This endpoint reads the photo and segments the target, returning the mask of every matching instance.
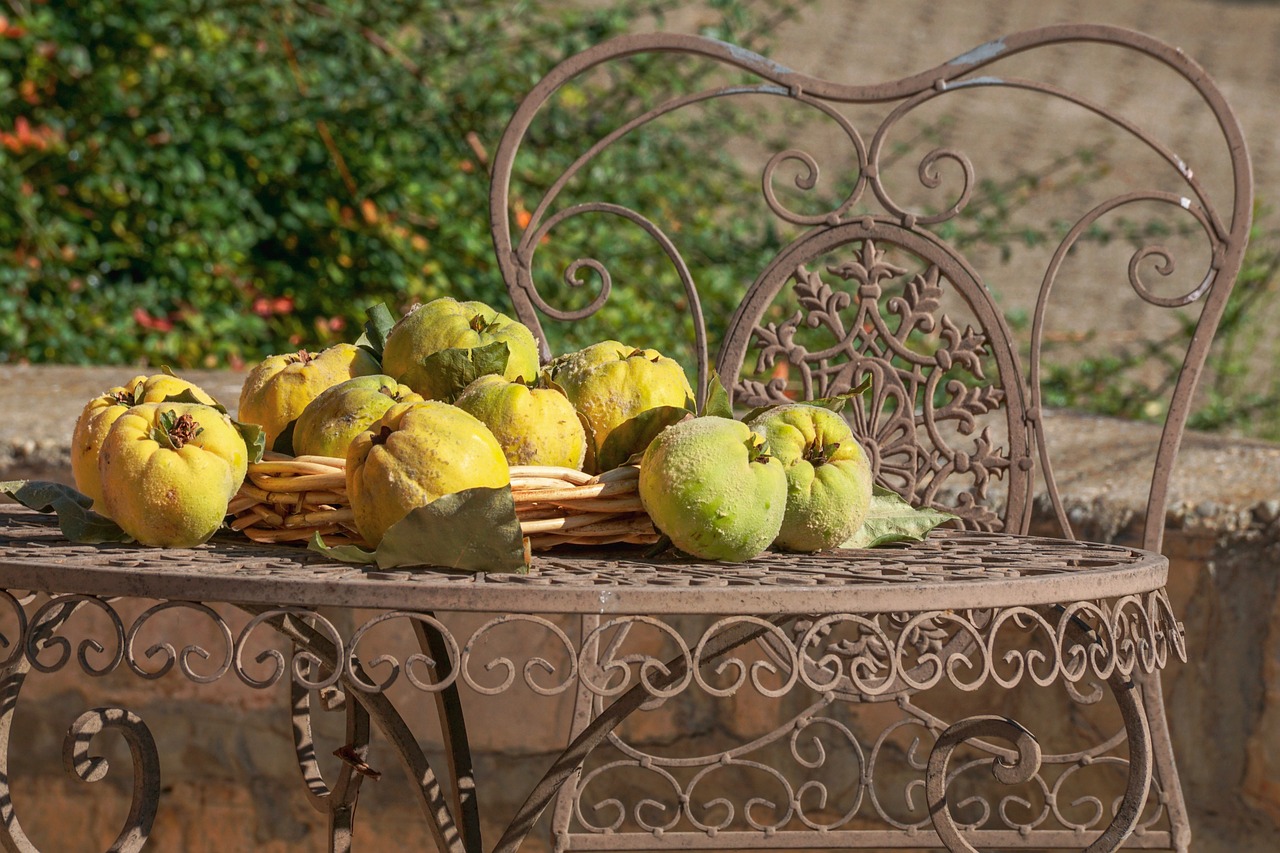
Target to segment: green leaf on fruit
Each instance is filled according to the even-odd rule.
[[[440,387],[448,389],[444,398],[446,402],[451,402],[473,381],[480,376],[491,374],[503,375],[509,359],[509,347],[504,341],[495,341],[486,345],[473,348],[458,347],[439,351],[423,358],[421,364],[425,372],[439,379]]]
[[[248,462],[257,463],[261,461],[265,450],[265,433],[261,426],[254,424],[242,423],[238,421],[232,420],[232,424],[240,434],[246,445]]]
[[[185,404],[210,405],[203,400],[197,397],[192,389],[188,388],[178,393],[168,395],[161,401],[164,403],[181,403]],[[223,406],[215,401],[211,407],[223,414],[228,414],[228,410]]]
[[[733,419],[733,413],[732,404],[728,392],[716,371],[712,370],[708,380],[706,401],[702,411],[697,414],[704,416],[712,416]]]
[[[366,319],[361,336],[355,341],[355,346],[364,349],[381,362],[387,336],[395,323],[394,316],[384,303],[378,303],[366,309]]]
[[[673,406],[661,406],[646,410],[623,422],[611,431],[596,454],[595,469],[601,472],[611,470],[625,463],[632,455],[642,452],[657,435],[669,426],[692,415],[686,408]]]
[[[96,544],[110,542],[128,543],[134,540],[113,521],[91,509],[92,499],[67,485],[52,482],[17,480],[0,482],[0,491],[24,506],[42,513],[56,513],[61,531],[68,540],[81,544]]]
[[[872,387],[872,378],[868,375],[855,387],[846,392],[828,397],[815,399],[807,402],[812,405],[823,407],[835,412],[841,412],[850,400],[861,396]]]
[[[952,514],[928,507],[917,508],[912,506],[895,492],[877,485],[874,488],[868,513],[861,527],[840,547],[851,549],[871,548],[896,542],[923,540],[928,533],[936,527],[957,517]]]
[[[526,554],[510,486],[497,488],[478,487],[447,495],[415,509],[388,529],[378,547],[372,552],[353,546],[326,546],[316,535],[309,545],[311,549],[342,561],[377,565],[379,569],[422,567],[444,568],[470,572],[511,573],[527,571]]]

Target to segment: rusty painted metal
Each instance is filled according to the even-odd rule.
[[[949,508],[967,529],[935,532],[923,543],[812,555],[769,554],[735,566],[616,552],[539,555],[527,575],[365,571],[303,551],[224,538],[188,551],[69,545],[46,518],[0,508],[0,691],[0,845],[31,852],[8,787],[12,721],[26,678],[71,667],[93,677],[126,668],[142,678],[181,677],[207,685],[228,677],[263,690],[287,681],[299,769],[310,801],[329,821],[330,850],[353,849],[357,800],[375,734],[389,743],[421,805],[429,839],[440,851],[479,852],[483,780],[476,777],[460,692],[497,702],[574,695],[571,736],[492,850],[516,851],[548,809],[556,850],[852,848],[1189,848],[1189,832],[1160,695],[1159,674],[1172,657],[1185,660],[1185,636],[1164,589],[1168,563],[1159,553],[1170,473],[1208,347],[1239,268],[1251,219],[1252,179],[1242,133],[1223,96],[1200,67],[1176,49],[1140,34],[1104,26],[1061,25],[999,38],[923,73],[875,86],[850,86],[800,73],[733,45],[688,35],[627,36],[572,56],[536,84],[515,114],[493,158],[491,220],[497,261],[518,315],[546,344],[543,321],[574,322],[599,310],[614,288],[607,263],[592,257],[569,263],[565,283],[592,272],[600,290],[583,309],[561,309],[543,298],[532,276],[534,252],[567,220],[597,213],[640,226],[674,267],[695,332],[699,399],[704,399],[713,362],[741,406],[838,393],[870,376],[874,389],[852,407],[851,422],[872,453],[878,480],[917,504]],[[1133,253],[1126,284],[1142,302],[1159,307],[1202,306],[1157,452],[1141,548],[1075,541],[1054,478],[1041,421],[1045,315],[1062,262],[1099,218],[1140,203],[1161,205],[1203,233],[1210,261],[1200,284],[1175,298],[1157,294],[1143,271],[1168,272],[1173,252],[1154,243]],[[976,268],[939,234],[971,201],[980,176],[964,151],[938,147],[917,164],[921,183],[950,192],[940,210],[914,210],[897,199],[882,175],[893,130],[918,107],[977,87],[1035,93],[1099,115],[1148,150],[1180,187],[1127,191],[1098,204],[1069,226],[1043,276],[1024,354]],[[763,171],[761,213],[801,230],[748,287],[713,361],[695,278],[663,223],[605,200],[556,208],[561,192],[605,149],[685,106],[749,94],[792,101],[836,123],[857,160],[847,196],[821,214],[793,211],[774,186],[783,166],[798,167],[800,190],[817,180],[817,161],[798,147],[776,152]],[[613,61],[653,52],[701,58],[756,78],[659,103],[593,142],[533,204],[528,225],[512,234],[515,161],[537,114],[561,86]],[[1158,60],[1189,82],[1221,130],[1233,188],[1230,203],[1216,206],[1196,173],[1156,136],[1124,116],[1047,82],[999,75],[1001,61],[1023,52],[1089,42]],[[96,709],[67,733],[67,768],[89,782],[107,772],[86,750],[101,727],[120,729],[134,757],[133,805],[115,849],[137,850],[148,840],[161,790],[155,743],[143,721],[124,709]],[[728,742],[690,739],[673,750],[634,742],[628,722],[699,696],[749,708],[789,701],[781,725]],[[1112,706],[1116,720],[1094,742],[1053,749],[1023,721],[993,716],[1023,692],[1055,689],[1070,712]],[[388,693],[396,685],[434,696],[447,747],[440,775]],[[323,779],[311,726],[315,699],[347,716],[335,782]],[[151,639],[176,616],[214,626],[219,648]],[[1063,539],[1028,536],[1036,477],[1043,478]],[[1124,792],[1113,805],[1087,793],[1097,767],[1124,773]],[[865,133],[838,107],[881,104],[886,114]],[[385,623],[411,626],[417,648],[379,647]],[[654,787],[625,800],[609,783],[639,773]],[[504,651],[494,639],[513,626],[542,640]],[[753,786],[711,790],[716,773],[756,780]],[[478,627],[456,630],[451,613],[491,613]],[[995,774],[996,792],[969,783],[973,768]],[[779,319],[768,312],[784,294],[800,307]],[[768,376],[782,362],[798,374],[793,387]],[[809,348],[799,337],[817,328],[828,344]],[[990,707],[964,711],[964,698]]]
[[[949,509],[970,529],[1026,534],[1036,487],[1041,479],[1063,537],[1074,535],[1057,486],[1042,423],[1046,317],[1063,262],[1099,220],[1142,204],[1162,206],[1203,237],[1208,261],[1199,283],[1177,296],[1160,295],[1148,278],[1172,273],[1175,253],[1155,240],[1133,252],[1125,277],[1131,293],[1150,306],[1173,309],[1200,304],[1194,335],[1173,388],[1152,472],[1142,543],[1152,553],[1160,550],[1172,468],[1207,352],[1242,261],[1252,217],[1252,172],[1242,131],[1224,96],[1201,67],[1179,50],[1140,33],[1101,25],[1060,25],[1022,32],[986,43],[928,71],[879,85],[852,86],[807,75],[735,46],[691,36],[650,34],[626,37],[587,50],[563,62],[536,84],[512,120],[495,154],[490,218],[499,263],[518,317],[536,331],[548,356],[543,322],[578,322],[606,305],[614,284],[603,256],[580,258],[566,267],[562,282],[581,288],[584,270],[595,273],[597,292],[584,308],[563,310],[540,295],[533,256],[563,222],[599,213],[645,228],[677,273],[694,327],[701,400],[712,362],[739,405],[752,406],[842,393],[869,376],[874,389],[851,406],[850,424],[871,453],[878,481],[916,504]],[[942,146],[926,153],[916,169],[922,185],[950,193],[938,210],[915,210],[898,201],[885,179],[894,131],[917,109],[977,88],[1035,93],[1099,117],[1147,150],[1169,180],[1104,199],[1069,224],[1044,272],[1030,323],[1030,350],[1023,355],[977,269],[937,230],[967,209],[980,177],[966,152]],[[817,186],[818,162],[800,144],[774,153],[762,170],[762,214],[801,230],[748,287],[714,359],[696,285],[672,235],[644,214],[606,201],[556,205],[564,190],[606,150],[655,121],[692,105],[750,95],[800,104],[837,126],[857,163],[846,193],[831,209],[815,213],[792,210],[776,190],[783,166],[791,167],[801,194]],[[512,183],[518,154],[538,113],[566,83],[584,80],[596,69],[644,52],[708,61],[753,78],[660,102],[583,146],[583,153],[537,197],[521,199],[533,213],[513,235]],[[1227,203],[1217,203],[1195,170],[1155,133],[1124,114],[1047,81],[1002,75],[999,63],[1019,53],[1077,44],[1102,44],[1165,64],[1192,86],[1221,135],[1220,161],[1230,169]],[[1156,777],[1169,829],[1159,837],[1141,830],[1129,843],[1188,849],[1189,827],[1172,754],[1157,673],[1137,678],[1138,701],[1151,732]],[[805,846],[860,847],[917,846],[891,831],[826,832],[821,841],[806,837]],[[1023,836],[968,833],[998,846],[1076,846],[1038,824]],[[553,823],[561,849],[597,847],[570,829],[582,817],[574,803],[562,800]],[[844,104],[884,104],[884,117],[865,129],[840,110]],[[574,731],[582,732],[598,709],[581,693]],[[1128,834],[1108,832],[1097,849],[1115,847]],[[947,846],[969,849],[948,829]],[[770,372],[780,365],[793,374],[791,382]],[[601,849],[627,848],[628,843],[612,838]],[[781,319],[769,311],[785,304]]]

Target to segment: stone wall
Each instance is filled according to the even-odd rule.
[[[1271,851],[1280,828],[1280,600],[1276,562],[1280,546],[1280,445],[1189,434],[1172,487],[1164,548],[1171,561],[1169,589],[1177,612],[1187,625],[1189,663],[1171,665],[1164,682],[1176,752],[1192,816],[1196,851]],[[119,763],[107,781],[89,786],[63,775],[59,758],[69,722],[87,708],[116,703],[140,713],[161,745],[164,791],[154,837],[155,849],[192,851],[324,849],[323,819],[306,801],[290,745],[287,689],[252,690],[230,675],[211,685],[199,685],[173,673],[149,682],[125,670],[100,679],[87,679],[74,665],[54,675],[32,674],[15,721],[12,762],[14,806],[28,834],[44,850],[101,849],[109,843],[127,811],[128,757],[123,745],[101,735],[92,746]],[[1137,544],[1143,497],[1133,483],[1148,478],[1153,427],[1059,413],[1047,418],[1060,490],[1078,536]],[[489,843],[545,768],[567,732],[572,697],[511,693],[501,702],[464,690],[470,728],[476,740]],[[131,374],[126,368],[11,368],[0,392],[0,447],[19,448],[0,464],[0,475],[66,480],[67,439],[80,402]],[[685,699],[636,720],[630,735],[651,745],[669,742],[679,732],[706,745],[760,733],[789,709]],[[362,848],[389,851],[428,841],[424,821],[389,748],[376,739],[370,764],[385,772],[382,781],[365,783],[357,823]],[[1063,712],[1060,697],[1011,699],[1005,713],[1059,717],[1049,725],[1065,732],[1094,724]],[[413,723],[439,764],[438,733],[430,700],[407,689],[396,696],[410,705]],[[343,741],[341,714],[317,714],[318,749],[330,775],[337,763],[327,753]],[[155,634],[221,647],[212,627],[187,612],[180,632],[155,626]],[[234,399],[240,375],[211,373],[192,377],[223,399]],[[88,613],[75,630],[100,638],[108,625]],[[57,390],[39,407],[17,404],[48,388]],[[512,635],[510,648],[533,647],[537,637]],[[409,648],[411,637],[388,638],[385,648]],[[1048,512],[1039,512],[1038,529],[1051,533]],[[531,849],[545,849],[546,832],[536,832]],[[32,449],[21,443],[32,433],[44,436]],[[227,610],[233,629],[245,619]],[[894,709],[871,710],[873,721]]]

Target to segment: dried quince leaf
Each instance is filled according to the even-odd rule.
[[[376,556],[374,552],[366,550],[356,545],[348,545],[332,546],[325,544],[318,531],[308,543],[308,549],[342,562],[361,564],[376,564]]]
[[[376,551],[378,564],[382,569],[396,566],[429,565],[475,572],[504,573],[521,572],[527,569],[523,541],[510,486],[497,488],[478,487],[447,495],[411,511],[406,517],[390,527]]]
[[[27,507],[42,513],[56,513],[62,533],[68,540],[81,544],[96,544],[108,542],[134,542],[133,538],[123,531],[115,522],[91,509],[92,499],[65,484],[43,481],[16,480],[0,482],[0,491]]]
[[[378,547],[372,552],[353,546],[326,546],[315,537],[308,547],[333,558],[349,562],[375,564],[381,569],[416,567],[435,567],[474,572],[511,573],[527,571],[524,545],[510,486],[497,488],[478,487],[447,495],[415,509],[388,529]]]
[[[878,485],[874,487],[868,513],[861,527],[840,547],[850,549],[874,548],[880,545],[903,541],[920,541],[934,528],[957,517],[949,513],[927,507],[917,508],[913,507],[895,492]]]
[[[442,386],[450,388],[446,401],[451,403],[462,390],[479,376],[490,374],[503,375],[509,359],[509,347],[504,341],[495,341],[486,345],[473,348],[457,347],[439,351],[423,358],[421,363],[425,372],[440,378]]]

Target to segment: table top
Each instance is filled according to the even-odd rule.
[[[63,538],[53,517],[6,504],[0,507],[0,588],[95,595],[309,607],[334,606],[412,610],[622,614],[875,613],[1036,605],[1143,594],[1163,588],[1169,563],[1161,554],[1115,545],[966,531],[936,530],[923,542],[805,555],[769,552],[745,563],[731,564],[684,558],[645,559],[641,548],[536,554],[528,574],[478,574],[426,569],[382,571],[338,562],[300,547],[256,544],[229,532],[193,549],[159,549],[116,544],[82,545]]]

